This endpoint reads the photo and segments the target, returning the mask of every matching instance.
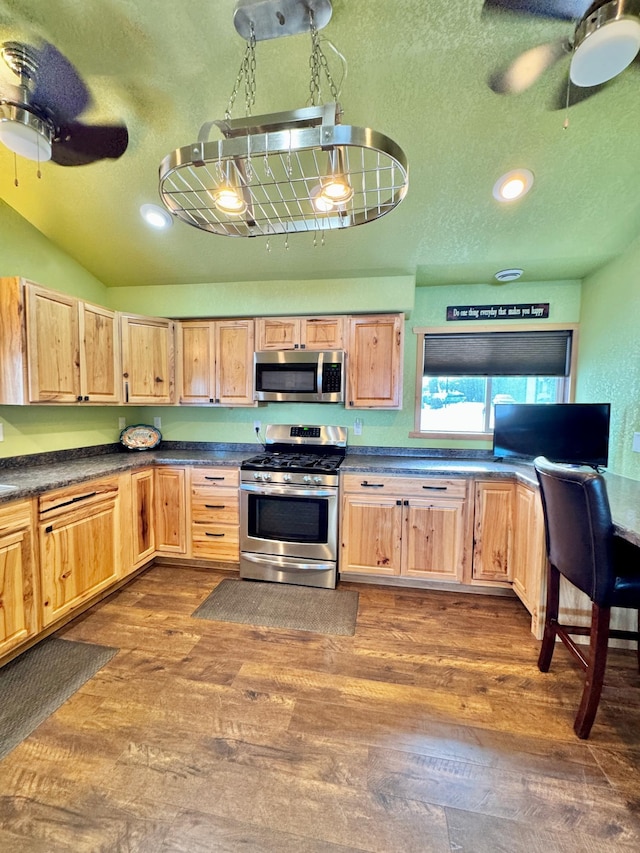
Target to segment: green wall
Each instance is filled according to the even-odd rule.
[[[401,276],[309,282],[278,282],[118,288],[109,289],[47,239],[7,205],[0,200],[0,275],[21,275],[42,284],[112,308],[146,314],[175,317],[402,311],[406,316],[404,391],[403,410],[350,412],[339,406],[271,404],[249,409],[89,407],[36,406],[24,407],[0,406],[0,420],[4,428],[4,440],[0,445],[0,457],[116,442],[119,434],[119,419],[125,416],[127,424],[148,421],[161,416],[163,436],[168,440],[247,442],[255,440],[253,422],[329,422],[350,427],[358,416],[364,424],[362,436],[349,435],[351,445],[459,447],[489,447],[486,442],[441,442],[407,438],[414,425],[416,342],[414,327],[443,325],[473,327],[472,323],[445,323],[446,305],[549,301],[551,306],[549,323],[581,322],[577,400],[612,400],[613,412],[610,470],[640,480],[640,454],[631,453],[632,433],[640,429],[640,340],[633,321],[640,315],[640,295],[634,272],[640,261],[640,240],[611,265],[581,283],[577,281],[514,283],[502,287],[483,284],[414,288],[413,276]]]
[[[4,441],[0,443],[0,457],[19,455],[45,451],[103,444],[118,441],[118,418],[124,414],[129,417],[136,414],[111,407],[84,409],[47,406],[43,407],[22,407],[0,406],[0,421],[3,425]],[[59,249],[8,205],[0,199],[0,276],[19,275],[41,284],[102,305],[107,305],[109,298],[107,288],[84,268]]]
[[[637,327],[640,317],[640,288],[638,284],[638,269],[640,265],[640,237],[618,259],[584,280],[580,332],[580,370],[578,388],[580,399],[590,401],[610,401],[612,405],[612,419],[609,470],[640,481],[640,454],[632,450],[633,433],[640,431],[640,334]]]
[[[253,421],[259,419],[263,423],[320,423],[324,422],[351,427],[356,417],[363,421],[363,434],[356,437],[350,429],[349,441],[352,446],[372,445],[389,446],[488,448],[490,443],[479,441],[440,441],[408,438],[414,427],[414,404],[417,336],[412,331],[414,327],[445,325],[447,304],[476,304],[549,301],[551,305],[549,322],[578,323],[580,311],[580,281],[510,285],[499,287],[474,285],[415,288],[415,305],[405,323],[404,384],[403,409],[398,411],[346,410],[342,406],[305,404],[270,404],[250,409],[217,409],[186,407],[153,408],[146,417],[161,416],[163,436],[168,440],[220,441],[227,442],[255,440]],[[291,293],[288,312],[294,314],[308,312],[306,297]],[[180,304],[191,305],[190,286],[171,289],[173,299],[179,296]],[[388,294],[386,310],[394,310],[396,295]],[[113,299],[129,288],[119,288],[111,294]],[[473,325],[464,322],[446,324],[452,327]],[[242,303],[239,298],[235,311],[242,313]],[[175,309],[166,312],[175,316]],[[164,303],[163,307],[171,308],[170,304]]]

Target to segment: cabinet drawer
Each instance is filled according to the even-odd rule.
[[[239,530],[237,526],[211,523],[193,523],[192,528],[192,551],[193,557],[221,560],[230,560],[237,561],[239,557]]]
[[[217,490],[202,488],[193,488],[191,504],[193,522],[211,522],[219,524],[238,524],[239,501],[237,493],[230,490]]]
[[[385,475],[379,476],[372,474],[344,474],[342,481],[344,492],[363,494],[393,494],[400,495],[405,498],[412,497],[451,497],[465,499],[467,490],[467,480],[463,478],[457,479],[447,479],[431,477],[398,477]]]
[[[39,498],[38,505],[41,520],[52,518],[64,513],[87,506],[92,506],[105,500],[115,498],[118,493],[118,480],[106,480],[92,481],[66,487],[46,493]]]
[[[191,472],[191,481],[193,487],[212,486],[221,487],[219,486],[238,488],[239,484],[239,469],[232,467],[219,467],[215,468],[193,468]]]

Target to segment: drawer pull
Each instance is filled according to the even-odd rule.
[[[440,486],[424,485],[423,484],[422,489],[426,490],[439,491],[445,491],[447,490],[447,486]]]
[[[361,482],[361,487],[376,488],[384,488],[385,483],[370,483],[366,480]]]
[[[224,537],[226,533],[212,533],[205,531],[205,535],[209,537],[220,538]]]
[[[226,479],[225,476],[210,476],[204,475],[204,479],[208,480],[217,481],[223,481]]]
[[[224,509],[227,507],[224,505],[205,505],[205,508],[210,509],[217,509],[219,510]]]

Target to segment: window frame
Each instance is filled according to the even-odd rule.
[[[466,323],[455,327],[443,326],[414,327],[412,330],[416,337],[416,376],[414,406],[414,430],[408,434],[410,438],[423,438],[444,440],[473,441],[492,441],[494,431],[482,432],[461,432],[425,431],[421,430],[422,396],[422,386],[424,362],[424,334],[458,334],[502,332],[557,331],[567,330],[572,332],[571,352],[569,374],[564,381],[564,402],[574,402],[577,370],[579,327],[578,323],[510,324],[490,325],[484,324],[471,327]]]

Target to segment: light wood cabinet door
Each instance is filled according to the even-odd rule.
[[[151,467],[131,474],[131,509],[132,551],[130,562],[132,570],[142,565],[153,557],[155,550],[155,537],[153,520],[154,510],[154,471]]]
[[[405,519],[405,528],[403,534],[403,574],[410,577],[418,577],[457,582],[462,581],[465,529],[464,500],[423,500],[411,499],[404,502]]]
[[[182,321],[177,323],[178,359],[178,400],[182,404],[206,405],[215,403],[216,392],[215,371],[215,322],[204,320],[202,321]]]
[[[171,404],[174,398],[174,323],[170,320],[129,315],[122,315],[121,322],[123,395],[124,403],[139,404]]]
[[[39,600],[33,548],[32,517],[31,503],[26,501],[0,507],[0,659],[9,652],[37,633],[39,626]]]
[[[254,406],[253,387],[254,320],[224,320],[218,321],[178,321],[178,365],[179,403],[195,405]]]
[[[331,316],[327,317],[317,317],[303,318],[301,330],[301,347],[315,351],[331,351],[344,349],[344,327],[345,319],[341,316]]]
[[[219,320],[215,324],[216,403],[223,406],[254,406],[253,389],[254,320]]]
[[[399,575],[401,571],[401,545],[403,521],[401,500],[393,496],[383,498],[352,495],[345,495],[343,501],[341,527],[341,548],[340,571],[379,575]]]
[[[26,329],[24,319],[25,308],[24,281],[17,277],[2,277],[0,281],[0,404],[13,405],[22,405],[28,402]]]
[[[512,581],[513,508],[515,484],[485,481],[475,483],[473,575],[473,580],[484,581]]]
[[[162,466],[155,469],[154,524],[157,551],[166,553],[185,554],[187,550],[186,489],[186,470],[182,467]]]
[[[115,312],[92,304],[81,302],[79,306],[80,385],[80,392],[84,402],[107,403],[116,403],[120,401],[120,362],[119,327]]]
[[[78,301],[72,297],[40,287],[28,282],[25,287],[26,297],[26,318],[29,402],[76,402],[81,400],[78,310]]]
[[[514,515],[513,555],[512,560],[513,589],[532,615],[532,630],[536,633],[540,615],[544,567],[546,562],[546,554],[543,512],[539,492],[520,483],[516,485]]]
[[[54,517],[41,520],[39,525],[43,626],[47,626],[71,612],[84,602],[115,583],[121,574],[120,555],[120,525],[119,498],[117,492],[110,497],[88,505],[77,504],[72,511],[62,511]]]
[[[346,397],[345,405],[349,408],[383,408],[396,409],[402,407],[403,320],[399,315],[378,315],[366,317],[350,317],[349,322]]]
[[[256,320],[257,328],[257,351],[273,350],[296,349],[300,347],[301,333],[301,318],[263,318]]]

